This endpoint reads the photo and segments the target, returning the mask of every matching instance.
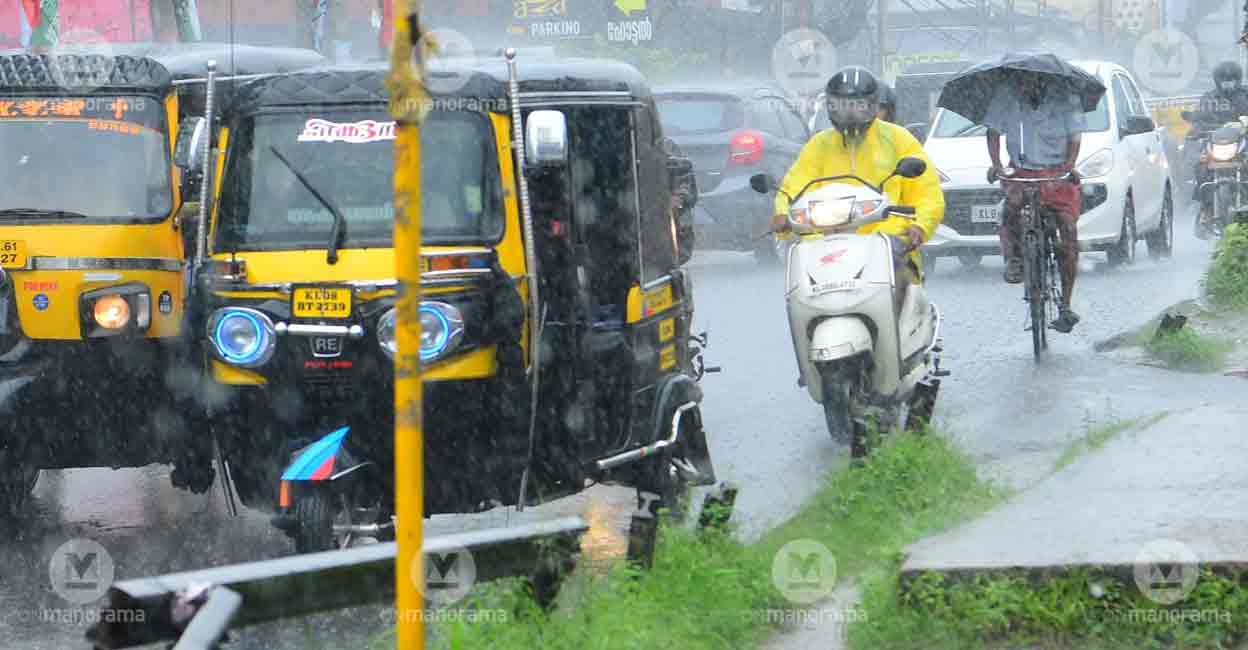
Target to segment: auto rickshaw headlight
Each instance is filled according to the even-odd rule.
[[[379,319],[377,329],[377,336],[380,347],[389,359],[393,360],[396,356],[397,350],[396,330],[397,312],[396,308],[391,308]]]
[[[100,327],[110,330],[117,330],[122,328],[130,321],[131,315],[129,303],[119,295],[108,295],[96,301],[93,308],[93,316],[96,322]]]
[[[423,364],[443,358],[455,350],[463,339],[464,331],[464,323],[462,314],[458,308],[444,302],[423,302],[419,309],[421,332],[421,343],[420,356]]]
[[[208,334],[218,358],[233,365],[246,368],[252,368],[264,365],[272,358],[276,345],[276,331],[271,319],[263,313],[253,309],[233,307],[216,310],[209,322]]]

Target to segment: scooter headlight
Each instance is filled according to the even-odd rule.
[[[1239,143],[1227,143],[1225,144],[1215,144],[1211,146],[1211,157],[1215,160],[1221,162],[1227,162],[1232,160],[1239,152]]]
[[[391,308],[379,319],[377,329],[377,336],[379,345],[388,358],[392,360],[396,357],[397,353],[396,325],[397,323],[397,309]]]
[[[246,368],[262,366],[272,358],[276,345],[276,332],[272,321],[263,313],[252,309],[232,307],[221,309],[214,313],[209,323],[209,337],[213,344],[217,356],[222,360],[233,365]]]
[[[432,362],[445,357],[455,350],[463,339],[464,331],[463,316],[459,309],[449,304],[440,302],[424,302],[419,309],[421,332],[421,344],[420,355],[422,363]]]

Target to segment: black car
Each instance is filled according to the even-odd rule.
[[[748,180],[752,175],[765,172],[783,178],[811,134],[800,114],[779,89],[762,84],[712,87],[671,87],[658,90],[655,95],[664,134],[672,139],[694,164],[699,195],[695,213],[698,247],[754,252],[763,263],[779,262],[778,247],[772,237],[761,238],[772,213],[772,200],[751,190]]]

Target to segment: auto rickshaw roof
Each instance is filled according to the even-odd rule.
[[[204,78],[208,61],[216,60],[218,74],[223,76],[279,73],[324,64],[326,58],[310,49],[263,47],[202,42],[198,43],[141,43],[64,45],[49,53],[37,53],[26,49],[0,51],[0,87],[9,92],[76,93],[59,82],[82,70],[108,70],[107,83],[90,83],[90,87],[106,92],[126,91],[165,92],[178,80]]]
[[[285,74],[243,82],[238,88],[234,102],[226,110],[239,113],[251,113],[262,109],[298,106],[387,103],[389,95],[386,85],[390,67],[382,61],[308,68]],[[541,57],[526,59],[522,57],[517,60],[520,94],[548,96],[563,94],[622,93],[634,101],[649,100],[651,94],[643,76],[632,66],[614,61]],[[508,80],[506,62],[500,57],[496,59],[448,60],[431,64],[427,69],[431,94],[434,99],[464,99],[488,102],[492,109],[503,110],[507,105]]]

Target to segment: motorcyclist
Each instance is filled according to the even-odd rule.
[[[899,263],[899,271],[906,274],[910,281],[919,282],[922,277],[918,247],[933,234],[944,218],[945,202],[936,169],[917,140],[905,128],[878,118],[881,105],[882,84],[865,68],[850,65],[833,76],[826,86],[826,109],[833,127],[816,133],[804,147],[783,180],[775,201],[771,232],[784,232],[788,230],[789,197],[794,196],[812,180],[823,177],[852,174],[877,185],[893,174],[901,158],[914,157],[926,161],[927,169],[921,176],[911,179],[894,176],[882,188],[893,205],[912,206],[915,210],[913,219],[893,215],[882,221],[863,226],[859,233],[879,232],[893,236],[903,243],[900,251],[908,253],[909,264]]]
[[[1248,90],[1243,85],[1243,71],[1239,64],[1231,61],[1224,61],[1216,66],[1213,72],[1215,87],[1203,95],[1200,101],[1198,114],[1193,123],[1194,134],[1215,130],[1228,122],[1237,121],[1240,116],[1248,115]],[[1203,235],[1207,234],[1209,224],[1212,220],[1212,203],[1204,199],[1201,189],[1202,184],[1211,180],[1207,171],[1201,161],[1196,159],[1194,174],[1197,180],[1194,187],[1192,200],[1200,202],[1201,207],[1198,225],[1198,234]]]
[[[881,84],[880,101],[880,108],[877,114],[877,119],[888,122],[897,123],[897,100],[895,91],[887,84]]]

